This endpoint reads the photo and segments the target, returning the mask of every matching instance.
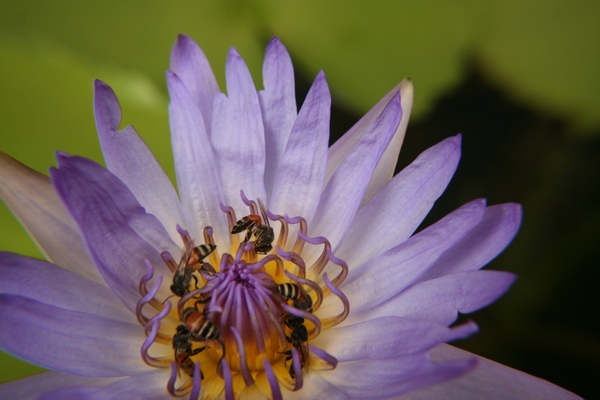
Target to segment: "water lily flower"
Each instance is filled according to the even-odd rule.
[[[447,139],[427,150],[396,176],[392,176],[410,114],[413,85],[407,79],[391,91],[332,147],[328,148],[330,96],[324,74],[319,72],[299,112],[296,107],[291,59],[277,38],[268,44],[263,69],[264,90],[257,91],[242,58],[232,48],[226,64],[227,94],[221,93],[205,56],[190,38],[180,35],[174,47],[167,82],[171,100],[169,111],[178,193],[132,126],[119,130],[121,111],[114,91],[102,81],[95,81],[95,118],[107,169],[87,159],[58,152],[58,167],[50,169],[50,178],[37,174],[4,154],[0,155],[0,195],[25,226],[51,262],[0,252],[0,346],[6,351],[52,370],[0,386],[0,398],[22,399],[205,398],[335,399],[358,398],[577,398],[570,393],[547,382],[444,344],[473,334],[478,330],[474,322],[453,326],[458,312],[467,313],[488,305],[504,293],[516,278],[512,273],[479,270],[507,246],[519,228],[521,212],[518,204],[487,206],[484,200],[473,200],[422,231],[414,233],[451,178],[460,158],[460,135]]]

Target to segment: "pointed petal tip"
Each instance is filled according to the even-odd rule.
[[[451,136],[443,140],[442,142],[452,143],[459,148],[461,147],[462,141],[462,134],[460,133],[454,136]]]
[[[103,102],[119,102],[114,91],[108,84],[103,81],[99,79],[94,79],[94,83],[95,99],[96,102],[100,101]]]
[[[278,58],[279,57],[289,58],[289,54],[285,46],[277,36],[273,36],[269,42],[265,50],[265,59],[268,59],[270,56]]]
[[[329,89],[327,81],[325,74],[323,70],[320,70],[316,77],[315,78],[311,87],[311,91],[314,86],[314,88],[318,88],[320,92],[327,91],[325,92],[329,93]]]
[[[172,62],[177,58],[189,54],[193,52],[195,48],[199,48],[198,44],[190,37],[184,34],[179,34],[173,46],[172,53]]]
[[[108,85],[104,82],[101,80],[96,78],[95,80],[94,78],[94,88],[97,92],[97,90],[101,90],[106,88],[110,89],[109,85]]]
[[[181,33],[177,35],[176,44],[185,44],[191,42],[195,42],[188,35]]]
[[[400,89],[402,97],[410,96],[412,100],[412,98],[414,94],[414,87],[412,78],[408,77],[402,80],[400,84]]]
[[[227,61],[238,59],[242,59],[242,57],[234,46],[230,47],[227,58]]]
[[[56,151],[55,154],[56,159],[59,163],[60,166],[61,161],[67,160],[71,155],[65,152],[61,151]]]
[[[113,89],[108,84],[98,79],[94,79],[94,111],[97,129],[100,134],[105,134],[109,131],[113,130],[117,130],[121,121],[121,108],[117,97]]]
[[[271,48],[272,46],[275,47],[283,46],[282,42],[281,41],[277,36],[273,36],[270,40],[267,46],[267,49]]]

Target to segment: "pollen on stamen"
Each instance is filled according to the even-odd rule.
[[[192,238],[187,231],[177,226],[183,245],[181,256],[163,251],[161,257],[173,275],[169,277],[159,275],[154,279],[154,267],[146,261],[148,273],[141,278],[139,286],[140,300],[136,309],[137,317],[147,336],[141,350],[143,360],[149,365],[159,368],[171,368],[171,377],[164,385],[171,396],[209,399],[239,397],[247,387],[256,386],[268,398],[281,398],[280,384],[291,390],[301,390],[304,382],[303,375],[309,373],[311,368],[323,370],[336,368],[337,360],[325,351],[309,344],[321,331],[341,323],[349,313],[349,303],[338,287],[347,276],[348,268],[345,262],[335,257],[326,238],[307,237],[307,224],[303,218],[276,215],[267,210],[260,200],[250,200],[241,192],[241,199],[248,208],[248,215],[238,219],[232,207],[220,204],[229,225],[229,232],[215,232],[208,226],[203,228],[202,237]],[[339,297],[344,310],[337,315],[318,318],[315,313],[329,294]],[[306,246],[316,248],[319,255],[314,263],[307,265],[302,253]],[[217,248],[213,234],[229,238],[230,248]],[[336,267],[340,272],[330,281],[325,271],[333,272]],[[270,388],[270,393],[265,393],[265,381]],[[165,348],[171,355],[163,355]],[[152,281],[152,288],[146,287]]]

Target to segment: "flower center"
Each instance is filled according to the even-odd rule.
[[[241,193],[242,199],[249,208],[249,214],[238,220],[231,207],[221,206],[229,222],[230,253],[216,247],[212,227],[204,227],[203,244],[199,244],[184,230],[177,227],[184,244],[183,253],[177,262],[166,250],[161,256],[173,275],[171,282],[163,284],[162,274],[157,276],[151,289],[146,289],[154,274],[154,267],[146,261],[148,272],[141,280],[139,287],[141,298],[136,309],[139,322],[144,326],[147,338],[142,347],[142,359],[153,367],[172,369],[167,389],[175,398],[189,394],[191,398],[236,398],[245,393],[254,398],[259,392],[266,398],[281,398],[280,384],[291,390],[300,390],[303,384],[303,374],[312,369],[334,369],[338,361],[326,352],[309,344],[321,331],[337,325],[347,317],[349,310],[348,300],[338,288],[348,274],[347,264],[333,256],[329,242],[324,238],[307,237],[307,224],[303,218],[274,215],[264,209],[263,203],[249,200]],[[317,316],[323,299],[332,293],[342,301],[343,311],[335,316]],[[321,253],[308,268],[303,256],[306,248],[321,247]],[[150,318],[142,311],[147,304],[154,310]],[[330,281],[326,271],[341,271]],[[275,234],[271,222],[279,224],[279,232]],[[164,353],[169,355],[159,356],[148,354],[151,346],[153,354]]]

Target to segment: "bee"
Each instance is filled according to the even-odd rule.
[[[285,283],[277,285],[276,289],[278,293],[284,297],[289,299],[293,301],[293,306],[298,309],[311,313],[312,313],[313,309],[312,308],[313,304],[312,299],[305,291],[300,285],[293,283]]]
[[[203,244],[196,247],[190,247],[186,249],[173,276],[173,283],[170,287],[170,290],[177,296],[181,297],[190,292],[190,283],[193,278],[197,287],[198,282],[197,277],[192,273],[202,268],[205,263],[200,265],[201,261],[216,249],[216,245],[212,244]]]
[[[191,339],[192,335],[185,325],[179,325],[177,328],[177,333],[173,336],[172,343],[174,350],[174,356],[177,366],[188,375],[192,377],[194,373],[194,362],[191,357],[205,350],[209,346],[204,346],[194,349],[192,349]],[[204,379],[202,372],[201,373],[201,379]]]
[[[262,220],[259,215],[248,215],[237,221],[230,234],[235,234],[243,232],[245,229],[247,232],[244,242],[249,242],[254,235],[254,248],[257,253],[265,254],[272,250],[272,243],[274,240],[274,232],[269,223],[262,201],[258,199],[259,204],[262,216]],[[266,224],[261,223],[264,220]]]
[[[310,364],[310,355],[307,342],[308,342],[308,332],[304,324],[304,319],[295,315],[287,314],[284,318],[284,322],[291,330],[290,335],[286,336],[286,340],[297,350],[299,356],[301,368],[305,369],[308,373],[308,368]],[[292,350],[291,349],[281,353],[286,356],[284,361],[284,365],[293,358]],[[295,371],[293,361],[288,370],[291,378],[295,379]]]
[[[210,320],[206,318],[206,315],[195,308],[189,307],[191,308],[184,309],[181,315],[181,320],[184,326],[190,333],[191,340],[198,341],[203,341],[211,339],[217,339],[219,335],[219,330]]]

